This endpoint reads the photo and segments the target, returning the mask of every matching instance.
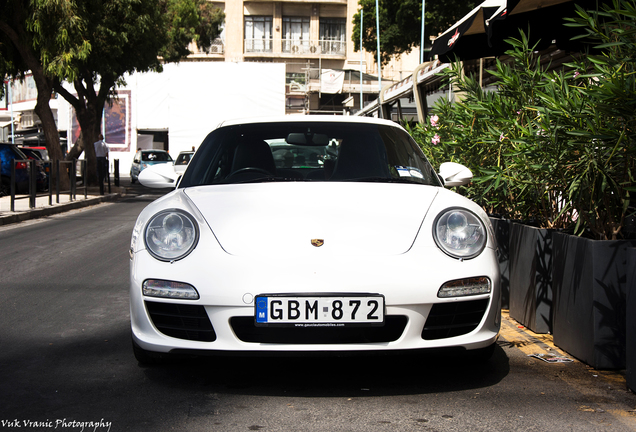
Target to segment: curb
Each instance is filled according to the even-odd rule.
[[[12,214],[0,216],[0,226],[6,225],[49,216],[77,209],[99,204],[105,202],[111,202],[120,199],[122,195],[121,193],[112,193],[106,195],[74,201],[67,203],[32,209],[26,211],[16,212]]]

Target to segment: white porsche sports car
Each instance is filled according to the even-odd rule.
[[[473,175],[461,164],[445,163],[437,174],[416,143],[402,127],[390,121],[358,117],[300,116],[223,123],[206,137],[181,178],[175,179],[174,170],[146,169],[138,176],[142,185],[160,187],[174,184],[176,189],[144,208],[137,221],[131,239],[130,296],[132,336],[135,355],[140,362],[153,362],[170,353],[193,354],[278,352],[282,353],[402,351],[438,348],[459,348],[490,357],[500,331],[499,270],[492,227],[485,212],[473,202],[443,187],[468,183]]]

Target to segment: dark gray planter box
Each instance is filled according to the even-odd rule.
[[[550,333],[552,329],[552,236],[555,230],[540,229],[525,225],[513,223],[510,234],[509,258],[510,262],[509,275],[510,290],[509,307],[510,316],[536,333]]]
[[[500,219],[491,217],[490,220],[492,224],[498,248],[497,255],[501,276],[500,285],[502,304],[502,309],[509,309],[510,283],[510,261],[509,257],[510,239],[510,234],[512,222],[506,219]]]
[[[636,302],[636,248],[629,248],[627,252],[627,259],[628,275],[626,287],[627,289],[627,304],[626,311],[631,311],[626,316],[626,341],[631,341],[631,343],[626,343],[626,352],[627,386],[634,392],[636,392]]]
[[[623,240],[611,241],[596,241],[560,233],[554,233],[554,257],[553,290],[555,299],[553,314],[554,318],[553,335],[555,344],[580,360],[597,369],[625,369],[626,347],[626,300],[628,267],[627,262],[627,248],[636,246],[636,241]]]

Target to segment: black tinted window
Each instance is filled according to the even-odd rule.
[[[167,152],[142,152],[141,157],[142,155],[142,161],[155,162],[161,162],[172,161],[172,159]]]
[[[211,133],[206,139],[190,163],[190,167],[179,187],[213,184],[220,184],[263,181],[365,181],[408,182],[440,186],[439,180],[418,146],[406,132],[399,128],[384,125],[345,123],[309,122],[305,123],[292,122],[288,123],[253,124],[223,127]]]

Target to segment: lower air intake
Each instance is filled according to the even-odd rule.
[[[190,305],[166,303],[154,302],[146,301],[145,303],[151,319],[154,325],[161,333],[175,338],[206,342],[211,342],[216,340],[216,335],[204,307],[200,305]]]
[[[254,317],[234,317],[230,321],[233,331],[242,342],[257,343],[300,344],[345,344],[368,343],[383,343],[395,341],[402,335],[408,320],[406,316],[385,316],[385,326],[379,327],[259,327],[254,326]]]
[[[448,338],[467,334],[474,330],[480,323],[487,309],[489,303],[489,299],[483,299],[469,301],[434,304],[429,314],[422,332],[422,338],[426,340],[434,340]]]

